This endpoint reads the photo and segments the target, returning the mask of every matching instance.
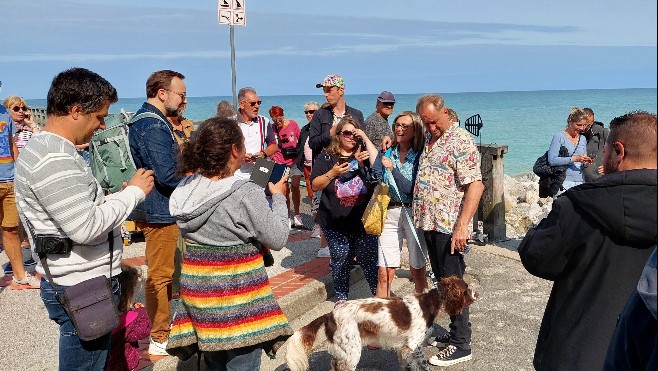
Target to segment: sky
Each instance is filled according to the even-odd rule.
[[[247,26],[235,26],[236,75],[237,87],[252,86],[263,96],[319,94],[314,85],[330,74],[341,74],[346,80],[346,94],[375,94],[383,90],[399,93],[440,93],[508,91],[635,88],[657,88],[656,0],[564,0],[542,1],[512,0],[403,0],[367,0],[299,1],[245,0]],[[116,87],[121,98],[144,97],[146,80],[150,73],[164,68],[184,73],[188,96],[230,96],[232,92],[229,26],[217,23],[217,0],[0,0],[4,45],[0,54],[0,99],[8,95],[18,95],[28,99],[45,98],[52,78],[59,72],[71,67],[84,67],[99,73]]]

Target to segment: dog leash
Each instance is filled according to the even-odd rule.
[[[406,217],[409,226],[412,232],[418,247],[426,262],[426,269],[428,273],[434,288],[438,287],[438,283],[433,271],[428,257],[423,250],[420,243],[419,239],[417,235],[416,228],[408,212],[406,207],[402,206],[403,212]],[[390,174],[392,188],[393,188],[399,200],[402,201],[401,196],[392,173],[389,169],[385,168],[384,174],[386,174],[386,170],[388,170]]]

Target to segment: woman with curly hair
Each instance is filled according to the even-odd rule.
[[[243,134],[235,120],[215,117],[205,121],[199,126],[197,135],[183,146],[178,172],[182,175],[189,174],[180,183],[170,197],[170,212],[176,218],[186,245],[180,283],[180,301],[175,311],[167,352],[185,359],[198,351],[202,352],[207,370],[224,370],[228,369],[259,370],[262,350],[272,355],[293,332],[284,314],[274,298],[264,266],[261,244],[276,250],[282,249],[288,238],[288,218],[284,192],[285,175],[277,184],[268,183],[273,199],[270,207],[262,188],[254,183],[233,175],[244,161],[246,151]]]

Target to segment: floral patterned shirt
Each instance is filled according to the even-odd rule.
[[[413,205],[414,220],[416,227],[426,231],[436,231],[447,234],[452,234],[462,208],[464,195],[464,186],[472,182],[481,180],[480,157],[477,147],[469,133],[455,123],[428,149],[429,136],[426,140],[424,150],[421,156],[416,181],[414,188]]]

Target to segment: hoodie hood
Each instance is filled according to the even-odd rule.
[[[198,174],[194,174],[183,179],[170,197],[169,206],[171,215],[176,217],[178,225],[183,229],[188,230],[196,230],[204,224],[213,213],[220,203],[236,191],[242,185],[248,181],[235,176],[233,176],[215,181],[209,179]]]
[[[583,218],[596,224],[616,241],[622,244],[634,244],[638,248],[650,248],[656,243],[657,227],[656,212],[646,212],[647,207],[655,208],[657,195],[657,170],[641,169],[637,170],[621,171],[604,176],[591,183],[586,183],[571,189],[560,196],[569,198]]]

